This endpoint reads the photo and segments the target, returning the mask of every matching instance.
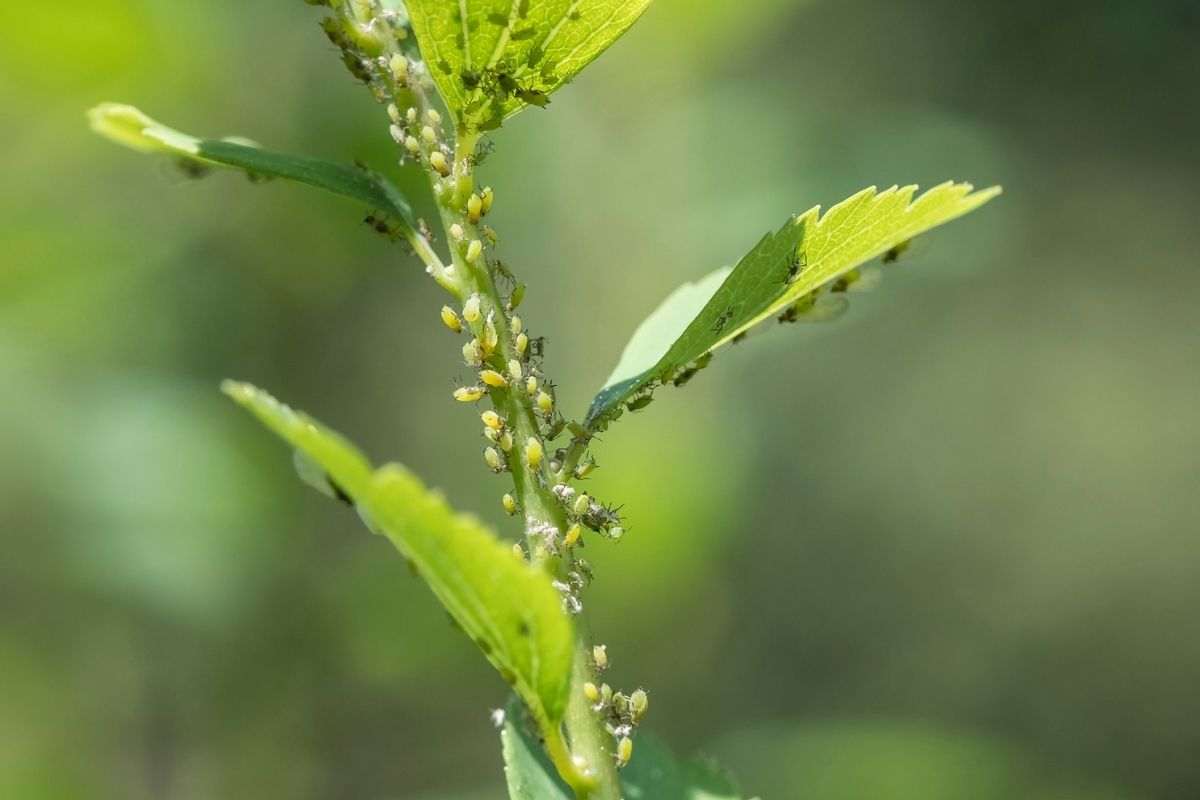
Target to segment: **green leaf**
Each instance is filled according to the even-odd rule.
[[[697,283],[678,288],[636,331],[615,369],[591,403],[584,424],[598,429],[620,413],[620,406],[628,397],[668,381],[685,379],[717,347],[734,339],[760,322],[785,312],[790,319],[821,319],[836,315],[845,304],[844,298],[827,296],[838,281],[865,263],[899,247],[918,234],[972,211],[1001,192],[998,186],[972,193],[971,184],[948,182],[932,188],[913,201],[916,186],[892,187],[880,193],[873,186],[839,203],[822,216],[819,205],[786,223],[778,232],[768,234],[732,269],[718,270]]]
[[[546,106],[549,95],[566,83],[621,36],[647,8],[651,0],[409,0],[406,4],[424,59],[440,93],[460,128],[472,131],[496,129],[504,119],[530,105]]]
[[[173,156],[196,168],[226,167],[242,171],[253,179],[280,178],[314,186],[356,201],[400,218],[410,227],[415,224],[410,206],[398,189],[380,175],[358,166],[336,163],[306,156],[279,153],[263,149],[248,140],[237,138],[203,139],[185,134],[158,123],[133,106],[104,102],[88,111],[89,122],[94,131],[117,143],[139,151]]]
[[[406,557],[456,621],[535,714],[555,725],[563,716],[570,687],[574,630],[562,609],[560,597],[547,574],[515,557],[510,548],[472,516],[456,513],[439,494],[428,489],[412,474],[394,463],[374,470],[362,454],[336,433],[274,399],[267,393],[247,384],[227,381],[222,388],[226,393],[325,472],[331,484],[353,501],[371,529],[381,531]]]
[[[732,776],[707,759],[695,759],[680,763],[659,741],[640,733],[636,736],[632,760],[620,773],[625,800],[742,800],[743,796]],[[575,796],[558,777],[525,721],[520,703],[514,697],[508,707],[501,736],[506,778],[511,800],[570,800]]]

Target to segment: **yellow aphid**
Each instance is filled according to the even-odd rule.
[[[467,202],[468,221],[473,224],[478,222],[482,214],[482,201],[479,195],[473,193],[469,198]]]
[[[531,469],[537,469],[541,465],[544,453],[543,447],[540,441],[534,437],[529,437],[526,444],[525,450],[526,462]]]
[[[478,259],[482,252],[483,248],[482,242],[478,239],[473,239],[469,244],[465,256],[466,260],[470,263],[472,263]]]
[[[449,232],[452,238],[457,242],[461,242],[465,237],[465,232],[461,225],[457,223],[453,223],[449,228]]]
[[[575,514],[584,514],[590,507],[590,499],[587,494],[580,494],[573,503],[573,510]]]
[[[520,362],[516,359],[510,359],[508,363],[509,371],[514,381],[521,381],[523,377],[523,370]]]
[[[546,560],[548,556],[548,551],[544,545],[538,544],[534,550],[534,557],[537,562],[541,562]]]
[[[573,547],[580,539],[582,530],[580,525],[574,524],[568,531],[564,539],[564,545],[567,547]]]
[[[504,427],[504,420],[493,410],[487,410],[481,414],[481,419],[486,426],[497,431]]]
[[[462,331],[463,327],[461,321],[455,312],[448,306],[443,306],[441,310],[441,318],[445,325],[453,331],[457,333]]]
[[[486,438],[493,443],[497,443],[500,437],[500,431],[490,428],[485,427],[483,432]]]
[[[600,693],[598,688],[593,682],[585,682],[583,689],[585,696],[588,700],[590,702],[594,704],[598,702],[600,698]]]
[[[502,506],[507,513],[511,515],[516,514],[517,508],[515,499],[511,493],[505,493],[502,498]]]
[[[498,451],[494,448],[490,447],[485,449],[484,454],[485,460],[488,465],[494,472],[498,472],[502,470],[500,455]]]
[[[548,415],[553,411],[554,403],[552,396],[543,390],[537,394],[537,403],[538,407],[543,413]]]
[[[595,645],[593,648],[593,659],[598,669],[603,670],[608,667],[608,659],[606,651],[606,645]]]
[[[482,360],[482,354],[480,350],[478,339],[473,339],[463,346],[462,350],[464,361],[471,366],[477,366],[481,364]]]
[[[625,532],[623,528],[619,526],[616,526],[609,529],[607,533],[608,537],[613,541],[619,541],[623,536]]]
[[[405,138],[404,143],[405,148],[411,155],[417,155],[420,150],[420,144],[416,137],[410,135]]]
[[[521,333],[516,336],[516,347],[519,355],[523,357],[525,354],[528,347],[528,335]]]
[[[441,124],[442,118],[439,112],[435,109],[429,109],[426,113],[427,118],[431,124],[436,126]]]
[[[538,390],[538,385],[536,377],[531,375],[526,379],[526,388],[528,396],[534,396]]]
[[[612,701],[613,691],[610,685],[604,682],[600,687],[601,701],[602,705],[607,705]]]
[[[484,370],[480,372],[480,379],[487,385],[498,388],[507,388],[509,384],[508,380],[501,374],[493,370]]]
[[[494,198],[493,190],[489,187],[484,187],[481,191],[481,213],[485,215],[490,212]]]
[[[499,340],[498,333],[490,318],[485,326],[484,333],[483,347],[485,355],[489,356],[494,352]]]
[[[629,705],[631,713],[632,720],[635,725],[639,723],[648,709],[648,695],[644,690],[639,688],[630,695]]]
[[[519,315],[514,315],[511,319],[511,326],[514,334],[521,334],[523,327],[523,323]]]
[[[401,54],[397,53],[390,58],[389,65],[394,79],[399,83],[405,82],[408,71],[408,61],[406,57]]]
[[[512,551],[515,557],[516,557],[524,562],[525,557],[525,553],[523,547],[518,543],[514,543],[512,547]]]
[[[461,402],[474,402],[480,400],[485,394],[485,389],[476,386],[470,387],[461,387],[455,390],[453,394],[454,398]]]
[[[478,321],[481,315],[480,299],[478,295],[472,295],[465,303],[463,309],[463,318],[472,323]]]
[[[386,109],[389,117],[393,123],[399,124],[403,118],[398,107],[394,104],[389,104]]]
[[[415,123],[417,119],[418,113],[416,108],[410,106],[406,112],[406,118],[409,123]]]
[[[616,755],[617,765],[620,768],[628,764],[632,756],[633,748],[633,741],[627,736],[621,738],[618,743]]]
[[[449,175],[450,170],[448,162],[444,154],[440,151],[434,151],[429,158],[430,165],[443,177]]]
[[[424,141],[429,144],[436,142],[437,138],[436,131],[430,126],[426,125],[421,130],[421,136]]]
[[[498,443],[505,452],[510,452],[514,445],[514,439],[511,430],[506,428],[500,436],[498,440]]]
[[[596,465],[594,461],[589,460],[577,466],[574,471],[576,478],[581,479],[586,478],[595,469]]]

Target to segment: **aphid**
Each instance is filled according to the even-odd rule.
[[[574,474],[577,479],[586,479],[597,467],[596,461],[589,459],[575,467]]]
[[[590,497],[586,494],[580,494],[574,501],[572,508],[575,514],[583,515],[590,507]]]
[[[851,269],[836,280],[830,287],[830,291],[834,293],[842,293],[847,291],[853,284],[857,283],[862,274],[856,269]]]
[[[462,332],[463,328],[461,320],[455,312],[448,306],[443,306],[441,310],[441,318],[445,325],[451,330],[456,333]]]
[[[480,225],[480,231],[481,233],[491,247],[495,248],[498,244],[498,237],[493,229],[489,226],[485,225]]]
[[[886,251],[881,260],[884,263],[892,263],[897,261],[911,246],[911,240],[906,240],[895,245]]]
[[[543,433],[544,438],[551,441],[557,438],[562,432],[566,426],[566,420],[557,414],[555,420]]]
[[[500,388],[507,388],[509,384],[508,380],[501,374],[497,371],[488,369],[480,372],[480,380],[491,387]]]
[[[581,538],[582,530],[580,525],[574,524],[569,528],[564,540],[564,546],[568,547],[573,547],[579,540]]]
[[[529,340],[527,335],[523,333],[519,333],[516,338],[516,348],[519,356],[524,357],[528,346]]]
[[[608,659],[606,651],[606,645],[595,645],[593,648],[593,660],[598,670],[605,670],[608,666]]]
[[[483,356],[477,339],[473,339],[462,347],[463,358],[467,365],[472,366],[481,366]]]
[[[461,402],[475,402],[481,399],[487,392],[481,387],[474,386],[470,387],[461,387],[455,390],[453,394],[454,398]]]
[[[632,756],[633,748],[633,741],[627,736],[623,736],[618,743],[616,754],[616,760],[618,768],[622,768],[628,764]]]
[[[519,315],[514,315],[511,317],[510,324],[511,328],[514,334],[518,334],[522,332],[523,326],[523,321]]]
[[[489,186],[484,186],[480,195],[482,203],[481,210],[481,214],[485,216],[490,212],[494,199],[494,194],[493,189]],[[490,153],[494,145],[490,142],[487,143],[488,148],[487,153]]]
[[[483,164],[494,150],[495,146],[490,140],[479,143],[474,151],[467,158],[468,165],[473,168]]]
[[[472,193],[468,199],[467,203],[468,221],[472,224],[478,223],[480,219],[482,211],[482,200],[478,194]]]
[[[539,90],[533,89],[519,89],[516,94],[519,99],[526,104],[544,108],[550,104],[549,95]]]
[[[721,334],[725,327],[732,318],[734,313],[733,309],[727,309],[718,319],[713,328],[713,333]]]
[[[472,323],[478,321],[481,316],[481,300],[478,294],[472,294],[464,304],[462,317],[468,322]]]
[[[504,420],[493,410],[489,409],[481,414],[481,420],[487,427],[498,431],[504,427]]]
[[[504,262],[498,259],[489,262],[489,268],[495,275],[506,283],[515,288],[516,284],[515,277]]]
[[[517,512],[517,506],[516,501],[512,494],[507,493],[502,496],[502,505],[505,511],[510,515],[515,515]]]
[[[791,285],[797,280],[803,271],[808,265],[807,252],[797,249],[793,254],[788,264],[787,274],[782,282],[786,285]]]
[[[522,301],[525,293],[526,285],[524,284],[519,284],[514,288],[508,301],[507,306],[509,311],[515,311]]]
[[[443,177],[449,175],[450,170],[448,162],[444,154],[439,150],[435,150],[430,154],[429,159],[430,166],[435,170]]]
[[[483,250],[482,242],[478,239],[472,239],[469,244],[465,256],[467,262],[472,263],[476,261]]]
[[[623,537],[625,530],[619,526],[614,526],[608,530],[607,534],[609,539],[615,542],[619,541]]]
[[[420,132],[422,141],[427,144],[434,144],[437,140],[437,134],[435,130],[432,126],[426,125],[422,127]]]
[[[404,55],[397,53],[392,56],[389,62],[389,67],[395,81],[402,86],[406,84],[409,64],[407,59]]]
[[[644,716],[648,708],[648,695],[644,690],[639,688],[630,695],[629,704],[631,718],[634,725],[638,724]]]
[[[484,327],[484,338],[482,342],[482,348],[485,355],[490,357],[495,350],[499,340],[498,333],[492,320],[493,312],[489,312],[488,318]]]
[[[418,229],[420,234],[429,244],[433,244],[437,240],[433,232],[424,218],[418,218]]]
[[[457,223],[453,223],[448,230],[452,239],[457,242],[462,242],[465,237],[465,232],[461,225]]]
[[[389,225],[383,218],[378,217],[373,214],[368,214],[364,219],[364,223],[371,227],[375,231],[380,234],[387,236],[390,240],[395,241],[399,236],[398,230]]]
[[[526,560],[525,559],[525,553],[523,548],[520,543],[513,543],[512,550],[515,557],[522,561]]]
[[[498,437],[496,441],[504,452],[511,452],[514,445],[513,435],[511,429],[506,428]]]
[[[530,339],[530,352],[535,357],[541,357],[544,355],[545,341],[545,337],[535,337]]]
[[[745,340],[749,333],[749,329],[742,331],[735,335],[731,341],[732,344],[738,344]]]
[[[494,472],[499,473],[503,468],[499,451],[495,448],[489,447],[484,450],[485,461],[489,467]]]
[[[516,359],[509,359],[508,366],[509,372],[514,381],[521,381],[523,377],[523,370],[520,361]]]
[[[614,695],[613,691],[610,685],[606,683],[602,683],[600,690],[600,701],[602,706],[606,706],[611,703]]]
[[[429,122],[434,126],[438,126],[441,124],[442,120],[441,114],[435,109],[427,109],[426,116]]]
[[[653,395],[647,392],[646,394],[636,397],[625,405],[630,412],[636,412],[645,409],[653,400]]]
[[[590,703],[595,704],[600,700],[600,692],[597,686],[591,682],[585,682],[583,689],[584,694]]]
[[[404,143],[405,148],[410,154],[414,156],[418,154],[420,150],[420,145],[418,140],[414,136],[410,135],[405,138]]]
[[[541,410],[543,414],[548,415],[552,413],[554,408],[554,403],[553,398],[550,394],[543,390],[538,393],[536,401],[538,408]]]
[[[531,375],[526,380],[526,390],[528,395],[532,397],[538,392],[538,383],[535,376]]]
[[[544,451],[541,443],[536,437],[529,437],[526,444],[525,451],[526,461],[529,467],[535,470],[539,468],[542,462]]]

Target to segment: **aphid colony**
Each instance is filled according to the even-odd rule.
[[[646,714],[649,704],[647,691],[640,688],[628,695],[614,691],[608,683],[603,683],[598,687],[594,682],[585,682],[582,690],[593,711],[600,717],[607,731],[616,741],[615,759],[619,767],[623,767],[632,757],[633,742],[631,736]],[[606,646],[598,645],[593,648],[593,660],[598,672],[603,672],[609,667]]]

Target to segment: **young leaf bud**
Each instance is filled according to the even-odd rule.
[[[450,171],[446,156],[439,150],[435,150],[430,154],[429,159],[430,166],[432,167],[443,177],[447,176]]]
[[[467,201],[467,205],[468,219],[471,224],[475,224],[479,222],[482,212],[482,201],[478,194],[472,194]]]
[[[576,515],[581,515],[588,511],[590,507],[590,499],[587,494],[580,494],[575,500],[573,504],[573,510]]]
[[[627,736],[621,738],[617,745],[616,758],[618,769],[626,766],[632,757],[633,747],[633,741]]]
[[[467,262],[472,263],[476,261],[481,254],[483,249],[482,242],[478,239],[472,239],[469,244],[465,256]]]
[[[477,321],[481,318],[480,298],[478,294],[473,294],[465,303],[463,309],[463,318],[472,323]]]
[[[523,377],[523,370],[520,362],[516,359],[510,359],[508,363],[509,372],[514,381],[521,381]]]
[[[481,414],[481,419],[487,427],[498,431],[504,427],[504,420],[493,410],[489,409]]]
[[[516,501],[512,494],[507,493],[502,496],[502,505],[504,509],[508,514],[513,515],[517,514],[517,508]]]
[[[485,384],[497,388],[507,388],[509,384],[508,380],[504,376],[497,372],[489,369],[481,371],[480,378]]]
[[[569,548],[577,544],[581,537],[581,526],[578,524],[574,524],[569,528],[564,540],[564,545]]]
[[[491,209],[494,198],[492,187],[488,186],[481,189],[481,214],[486,215]]]
[[[537,404],[542,413],[548,415],[553,412],[554,404],[553,397],[543,390],[537,394]]]
[[[526,461],[529,467],[536,470],[540,467],[544,453],[543,447],[540,441],[534,437],[529,437],[526,444],[525,451]]]
[[[449,229],[450,234],[453,240],[457,242],[462,242],[465,237],[465,232],[461,225],[457,223],[453,223]]]
[[[591,682],[585,682],[583,689],[585,696],[590,703],[594,704],[598,702],[600,698],[600,692],[597,686]]]
[[[513,291],[508,302],[508,311],[515,311],[522,301],[525,293],[526,284],[519,284]]]
[[[648,709],[648,695],[644,690],[639,688],[631,694],[629,703],[630,707],[631,717],[634,725],[638,725]]]
[[[519,356],[524,357],[528,347],[528,336],[524,333],[519,333],[516,338],[516,346]]]
[[[441,318],[446,326],[456,333],[462,332],[463,328],[461,321],[455,312],[448,306],[443,306],[441,310]]]
[[[485,390],[480,387],[473,386],[471,387],[461,387],[455,390],[453,394],[454,398],[461,402],[474,402],[479,400],[485,395]]]
[[[602,670],[607,669],[609,663],[606,651],[606,645],[597,645],[593,647],[593,659],[596,665],[597,669]]]
[[[493,472],[500,472],[502,469],[500,455],[498,451],[492,447],[487,447],[484,452],[485,461]]]

